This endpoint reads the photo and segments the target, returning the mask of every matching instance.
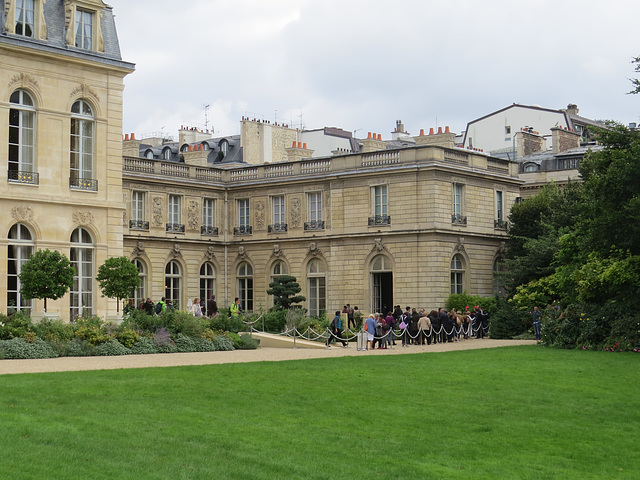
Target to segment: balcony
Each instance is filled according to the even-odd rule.
[[[325,226],[324,221],[320,220],[316,221],[306,222],[304,224],[304,229],[305,231],[309,231],[324,230]]]
[[[277,223],[275,224],[268,225],[268,233],[276,233],[287,232],[289,226],[285,223]]]
[[[39,174],[35,172],[18,171],[14,170],[8,170],[8,181],[12,183],[18,183],[35,185],[39,185]]]
[[[467,225],[467,217],[460,214],[452,214],[451,217],[451,223],[454,225]]]
[[[390,216],[388,215],[376,215],[368,218],[368,225],[370,226],[385,225],[390,225]]]
[[[244,226],[234,227],[234,235],[237,236],[248,235],[252,235],[252,226],[248,225],[242,225]]]
[[[494,228],[496,229],[503,230],[507,230],[508,224],[509,223],[503,220],[494,220]]]
[[[206,236],[217,236],[219,235],[219,231],[218,227],[211,226],[207,225],[202,225],[200,231],[201,231],[201,235]]]
[[[134,230],[148,231],[149,229],[149,223],[148,221],[138,220],[130,220],[129,223],[129,229]]]
[[[98,180],[93,179],[89,179],[69,177],[69,185],[71,189],[87,191],[98,191]]]
[[[185,233],[185,225],[183,224],[171,223],[167,223],[166,226],[166,232],[169,233]]]

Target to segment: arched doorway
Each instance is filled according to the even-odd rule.
[[[389,311],[393,311],[393,279],[392,264],[389,258],[383,255],[378,255],[372,259],[370,268],[371,284],[371,304],[374,312],[380,313],[384,315]]]

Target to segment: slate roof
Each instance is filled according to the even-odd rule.
[[[151,151],[155,159],[178,163],[184,162],[182,155],[183,148],[193,146],[208,145],[208,151],[207,160],[209,165],[235,163],[245,163],[243,157],[243,149],[240,145],[240,135],[232,135],[234,136],[212,138],[199,142],[191,143],[187,143],[180,145],[176,142],[171,142],[158,146],[154,146],[141,142],[139,149],[139,154],[140,158],[146,158],[147,152]],[[222,141],[228,141],[228,147],[226,156],[221,157],[221,145]],[[165,160],[163,154],[168,147],[171,152],[170,159]]]

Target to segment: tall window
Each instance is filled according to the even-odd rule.
[[[10,96],[9,129],[8,174],[8,180],[28,182],[34,169],[35,133],[35,109],[33,100],[27,92],[22,90],[17,90]]]
[[[464,262],[462,256],[458,254],[455,254],[451,261],[451,269],[450,273],[451,279],[451,285],[450,294],[462,294],[464,291],[464,287],[463,283],[465,270],[464,269]]]
[[[180,233],[184,233],[184,226],[181,221],[181,209],[182,211],[181,202],[182,198],[178,195],[169,195],[168,200],[168,222],[166,226],[166,231],[169,232]]]
[[[506,270],[505,265],[502,259],[499,257],[495,259],[493,267],[493,280],[494,294],[504,296],[506,296],[505,290],[503,284],[503,276]]]
[[[31,233],[25,225],[17,224],[11,227],[8,237],[9,241],[8,250],[7,283],[7,312],[11,309],[31,311],[32,303],[30,299],[24,299],[20,292],[21,287],[19,277],[22,267],[34,251],[34,245]]]
[[[312,192],[307,194],[308,212],[308,216],[309,222],[305,223],[305,230],[320,230],[324,228],[324,224],[322,214],[322,192]]]
[[[145,192],[141,191],[137,191],[133,190],[131,196],[131,213],[130,228],[142,230],[148,230],[149,226],[145,219],[146,208],[145,201]]]
[[[134,289],[131,296],[134,300],[134,303],[137,309],[142,302],[146,301],[147,281],[147,272],[145,264],[139,259],[135,259],[132,263],[138,268],[139,274],[140,282],[139,286]]]
[[[246,311],[253,311],[253,269],[248,263],[244,262],[238,268],[237,280],[238,284],[238,296],[240,300],[241,308]]]
[[[309,315],[319,317],[326,309],[326,271],[323,263],[318,259],[314,259],[307,265],[307,273],[308,297]]]
[[[95,189],[92,183],[93,175],[94,135],[94,120],[92,108],[86,101],[81,99],[75,102],[72,107],[71,114],[71,136],[70,169],[71,185],[77,187],[91,189]]]
[[[374,216],[369,219],[369,225],[388,225],[390,222],[390,218],[388,214],[388,185],[378,185],[373,187],[372,191],[373,209],[373,214]]]
[[[73,285],[70,292],[70,319],[73,320],[86,314],[93,315],[93,289],[94,267],[94,248],[92,238],[90,234],[86,229],[79,227],[74,230],[71,236],[71,242],[70,257],[71,265],[75,268],[76,274],[73,279]]]
[[[34,37],[34,20],[35,16],[34,9],[34,0],[17,0],[16,5],[16,18],[15,33],[18,35],[22,35],[28,37]]]
[[[93,46],[93,21],[94,17],[93,13],[85,10],[77,9],[76,12],[76,24],[75,47],[87,50],[92,50]]]
[[[286,232],[287,230],[285,207],[285,195],[279,195],[271,197],[272,215],[273,222],[268,228],[268,232]]]
[[[236,201],[237,213],[237,224],[238,226],[234,228],[234,235],[246,235],[252,233],[252,228],[250,224],[250,203],[249,199],[240,199]]]
[[[215,295],[215,268],[210,262],[206,262],[201,266],[200,271],[200,298],[205,300],[205,303],[211,296]],[[207,315],[211,315],[211,312],[207,312]]]
[[[201,234],[206,235],[216,235],[219,233],[215,227],[215,200],[210,198],[204,198],[202,206],[202,219]]]
[[[503,201],[503,192],[501,191],[496,191],[496,220],[501,223],[502,223],[504,219],[503,216],[503,208],[504,210]]]
[[[174,308],[179,309],[180,305],[182,282],[182,274],[180,264],[174,260],[172,260],[165,266],[165,296],[166,300],[170,300]]]
[[[452,223],[457,224],[466,224],[467,220],[463,213],[463,206],[464,184],[454,183],[453,186],[452,211]]]
[[[286,266],[284,262],[280,260],[278,260],[272,265],[270,278],[270,282],[274,282],[276,278],[281,276],[286,275]],[[272,306],[274,303],[274,296],[271,297]]]

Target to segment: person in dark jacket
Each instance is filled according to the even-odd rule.
[[[218,314],[218,310],[217,303],[215,297],[215,295],[211,295],[208,301],[207,302],[207,306],[206,310],[209,317],[215,316]]]
[[[417,337],[419,332],[418,323],[421,315],[417,312],[416,308],[413,308],[411,314],[409,325],[409,334],[410,336],[409,343],[417,345],[418,343],[418,339]]]
[[[441,329],[440,340],[442,344],[448,341],[449,334],[452,333],[453,327],[452,329],[452,324],[450,319],[444,308],[439,308],[439,318],[441,325]]]

